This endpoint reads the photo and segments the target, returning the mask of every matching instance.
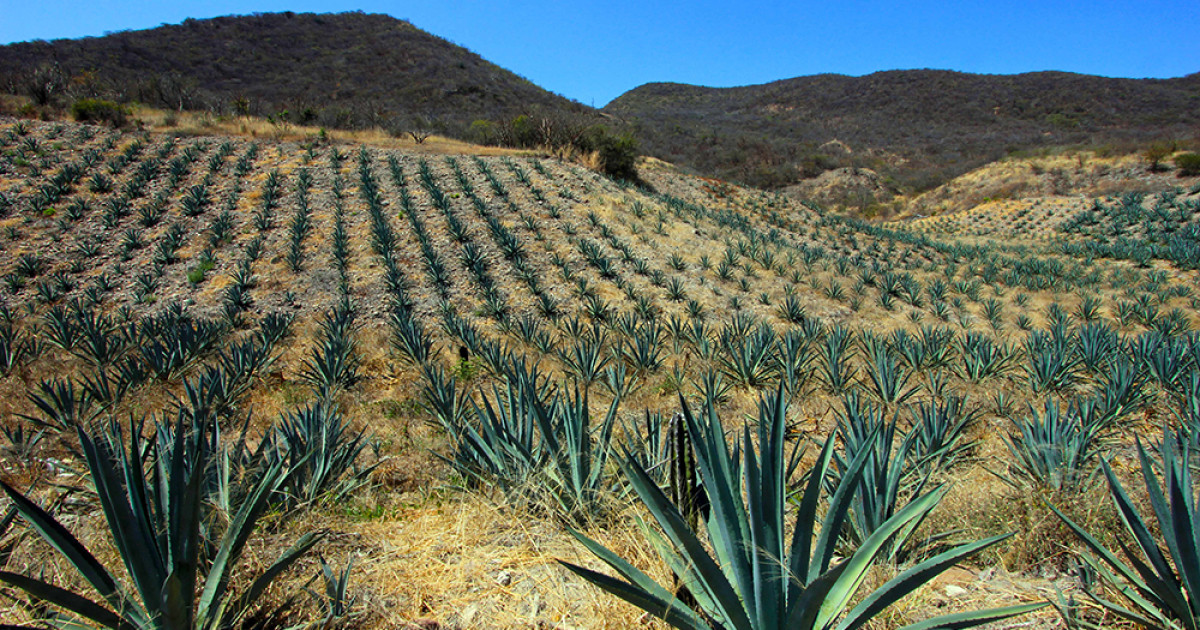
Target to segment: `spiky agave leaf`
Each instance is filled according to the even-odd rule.
[[[7,484],[0,484],[24,519],[44,539],[62,554],[101,596],[104,603],[27,576],[0,571],[0,580],[104,627],[124,630],[193,629],[214,630],[232,625],[259,598],[269,583],[320,539],[318,534],[305,535],[253,581],[248,589],[234,598],[228,589],[234,567],[257,522],[287,473],[280,461],[251,481],[251,486],[220,539],[211,542],[201,524],[209,459],[212,455],[202,422],[185,431],[184,421],[192,418],[182,411],[173,430],[159,430],[160,436],[169,434],[173,445],[148,458],[155,449],[143,447],[139,427],[130,427],[128,451],[121,444],[122,428],[115,421],[107,433],[90,434],[81,427],[76,430],[115,546],[134,588],[122,584],[58,521]],[[200,549],[212,544],[217,553],[206,571],[199,560]],[[201,577],[205,583],[201,594],[195,592]]]
[[[959,546],[914,566],[870,594],[851,610],[850,604],[885,545],[909,524],[924,517],[941,499],[945,491],[932,492],[910,503],[873,533],[855,553],[837,565],[832,564],[835,541],[867,457],[863,454],[848,466],[821,517],[818,503],[833,456],[833,438],[827,440],[805,486],[790,542],[785,531],[788,496],[784,434],[786,408],[780,391],[760,404],[757,454],[752,447],[748,427],[741,443],[730,450],[716,414],[710,410],[706,418],[697,419],[683,402],[684,415],[696,446],[699,468],[712,505],[704,541],[638,462],[628,455],[620,463],[638,495],[659,526],[643,528],[653,547],[696,599],[698,610],[685,606],[674,593],[582,533],[572,532],[585,546],[619,573],[623,580],[560,560],[564,566],[596,585],[681,629],[730,628],[757,630],[780,628],[855,630],[875,617],[878,613],[962,559],[1000,540],[1002,536]],[[946,616],[915,624],[911,628],[970,627],[1035,610],[1044,603]]]
[[[1161,446],[1163,479],[1160,486],[1156,473],[1157,467],[1139,440],[1137,445],[1143,478],[1166,551],[1151,532],[1151,527],[1127,493],[1106,461],[1101,463],[1114,502],[1135,546],[1122,545],[1123,554],[1115,553],[1051,504],[1053,510],[1094,554],[1083,557],[1085,561],[1129,603],[1122,605],[1094,593],[1088,592],[1100,605],[1125,619],[1154,630],[1200,629],[1200,521],[1196,509],[1197,499],[1192,478],[1193,454],[1187,440],[1172,439],[1168,434]]]

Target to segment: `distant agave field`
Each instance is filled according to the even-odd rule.
[[[973,230],[961,215],[883,227],[837,216],[787,198],[649,168],[638,188],[550,158],[415,154],[364,146],[161,135],[9,120],[0,125],[0,410],[7,515],[0,524],[0,578],[12,596],[8,612],[27,624],[81,619],[103,627],[231,627],[299,613],[305,623],[371,626],[401,621],[357,604],[355,567],[312,560],[336,533],[317,527],[280,544],[281,519],[317,521],[382,485],[388,463],[423,448],[397,439],[381,404],[405,406],[432,434],[429,485],[488,495],[570,534],[602,566],[563,561],[561,578],[592,583],[646,613],[680,628],[970,627],[1032,612],[1047,624],[1196,628],[1200,573],[1193,473],[1200,444],[1200,336],[1195,332],[1200,251],[1200,189],[1095,200],[1073,213],[1013,218],[1004,229]],[[1017,573],[1057,572],[1044,589],[1007,593],[1001,606],[904,607],[951,566],[992,562]],[[629,501],[642,516],[639,544],[653,555],[632,561],[594,536],[628,516]],[[1028,502],[1025,522],[992,523],[969,507]],[[299,609],[287,597],[304,589],[310,568],[320,583]],[[613,623],[568,610],[564,623],[591,628]],[[1086,518],[1099,491],[1112,518]],[[987,497],[964,503],[962,487]]]

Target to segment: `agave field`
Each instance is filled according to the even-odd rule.
[[[1200,444],[1200,334],[1195,333],[1200,259],[1200,189],[1125,195],[983,221],[935,218],[887,227],[848,219],[784,197],[647,167],[642,186],[621,185],[573,164],[545,157],[420,154],[362,145],[166,135],[0,119],[0,479],[0,577],[4,622],[33,627],[188,628],[265,627],[678,627],[683,628],[1200,627],[1200,552],[1194,475]]]

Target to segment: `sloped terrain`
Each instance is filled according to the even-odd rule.
[[[230,446],[245,425],[249,442],[305,471],[304,451],[279,428],[307,416],[343,431],[326,452],[350,453],[323,481],[298,477],[274,497],[238,567],[248,576],[310,530],[326,534],[316,549],[338,569],[350,558],[351,623],[366,627],[657,627],[637,610],[595,589],[556,562],[559,558],[607,571],[567,530],[578,527],[666,585],[671,575],[635,524],[646,513],[614,462],[628,449],[654,470],[672,460],[665,432],[682,405],[715,411],[730,430],[765,422],[757,401],[777,390],[785,400],[788,444],[835,441],[838,456],[850,459],[854,432],[894,422],[900,489],[889,505],[902,506],[943,482],[946,495],[913,536],[866,578],[872,588],[934,551],[917,542],[954,529],[959,542],[1014,531],[1014,535],[929,582],[872,623],[889,628],[948,612],[1053,598],[1056,588],[1076,598],[1073,614],[1094,623],[1117,625],[1114,615],[1087,602],[1075,563],[1082,546],[1046,506],[1052,503],[1108,543],[1122,536],[1120,521],[1094,471],[1104,457],[1130,489],[1138,487],[1133,436],[1161,440],[1164,424],[1187,440],[1198,434],[1197,191],[1106,199],[1094,208],[1046,209],[1036,224],[1063,237],[1012,242],[1009,224],[911,222],[884,228],[821,212],[787,197],[677,173],[665,164],[642,166],[648,189],[624,187],[577,166],[548,158],[434,155],[357,145],[158,135],[5,119],[0,122],[0,300],[0,421],[5,425],[3,478],[47,507],[110,566],[119,566],[80,455],[76,427],[152,430],[155,421],[211,422]],[[49,581],[86,589],[76,572],[17,520],[7,571],[46,567]],[[1038,468],[1063,446],[1036,440],[1051,413],[1091,436],[1068,465]],[[267,605],[283,602],[319,570],[310,553],[261,597]],[[278,614],[291,624],[325,615],[319,595]],[[862,525],[848,525],[834,540],[841,558],[862,544]],[[549,445],[582,417],[591,418],[573,447]],[[564,472],[582,453],[597,465],[580,479]],[[509,451],[497,460],[478,448],[481,433]],[[232,493],[204,499],[216,523]],[[5,616],[23,620],[38,610],[6,601]],[[790,481],[799,485],[816,452],[810,449]],[[1060,623],[1047,608],[1031,619],[1042,628]],[[230,478],[254,478],[253,461]],[[942,447],[899,447],[901,440]],[[866,502],[851,513],[868,518]]]

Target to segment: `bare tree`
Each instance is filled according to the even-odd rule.
[[[23,83],[25,91],[36,105],[43,106],[51,104],[56,95],[65,88],[66,82],[64,74],[57,63],[40,65],[26,76]]]
[[[433,126],[429,120],[422,116],[415,116],[406,130],[406,134],[410,136],[416,144],[423,144],[427,138],[431,135]]]

